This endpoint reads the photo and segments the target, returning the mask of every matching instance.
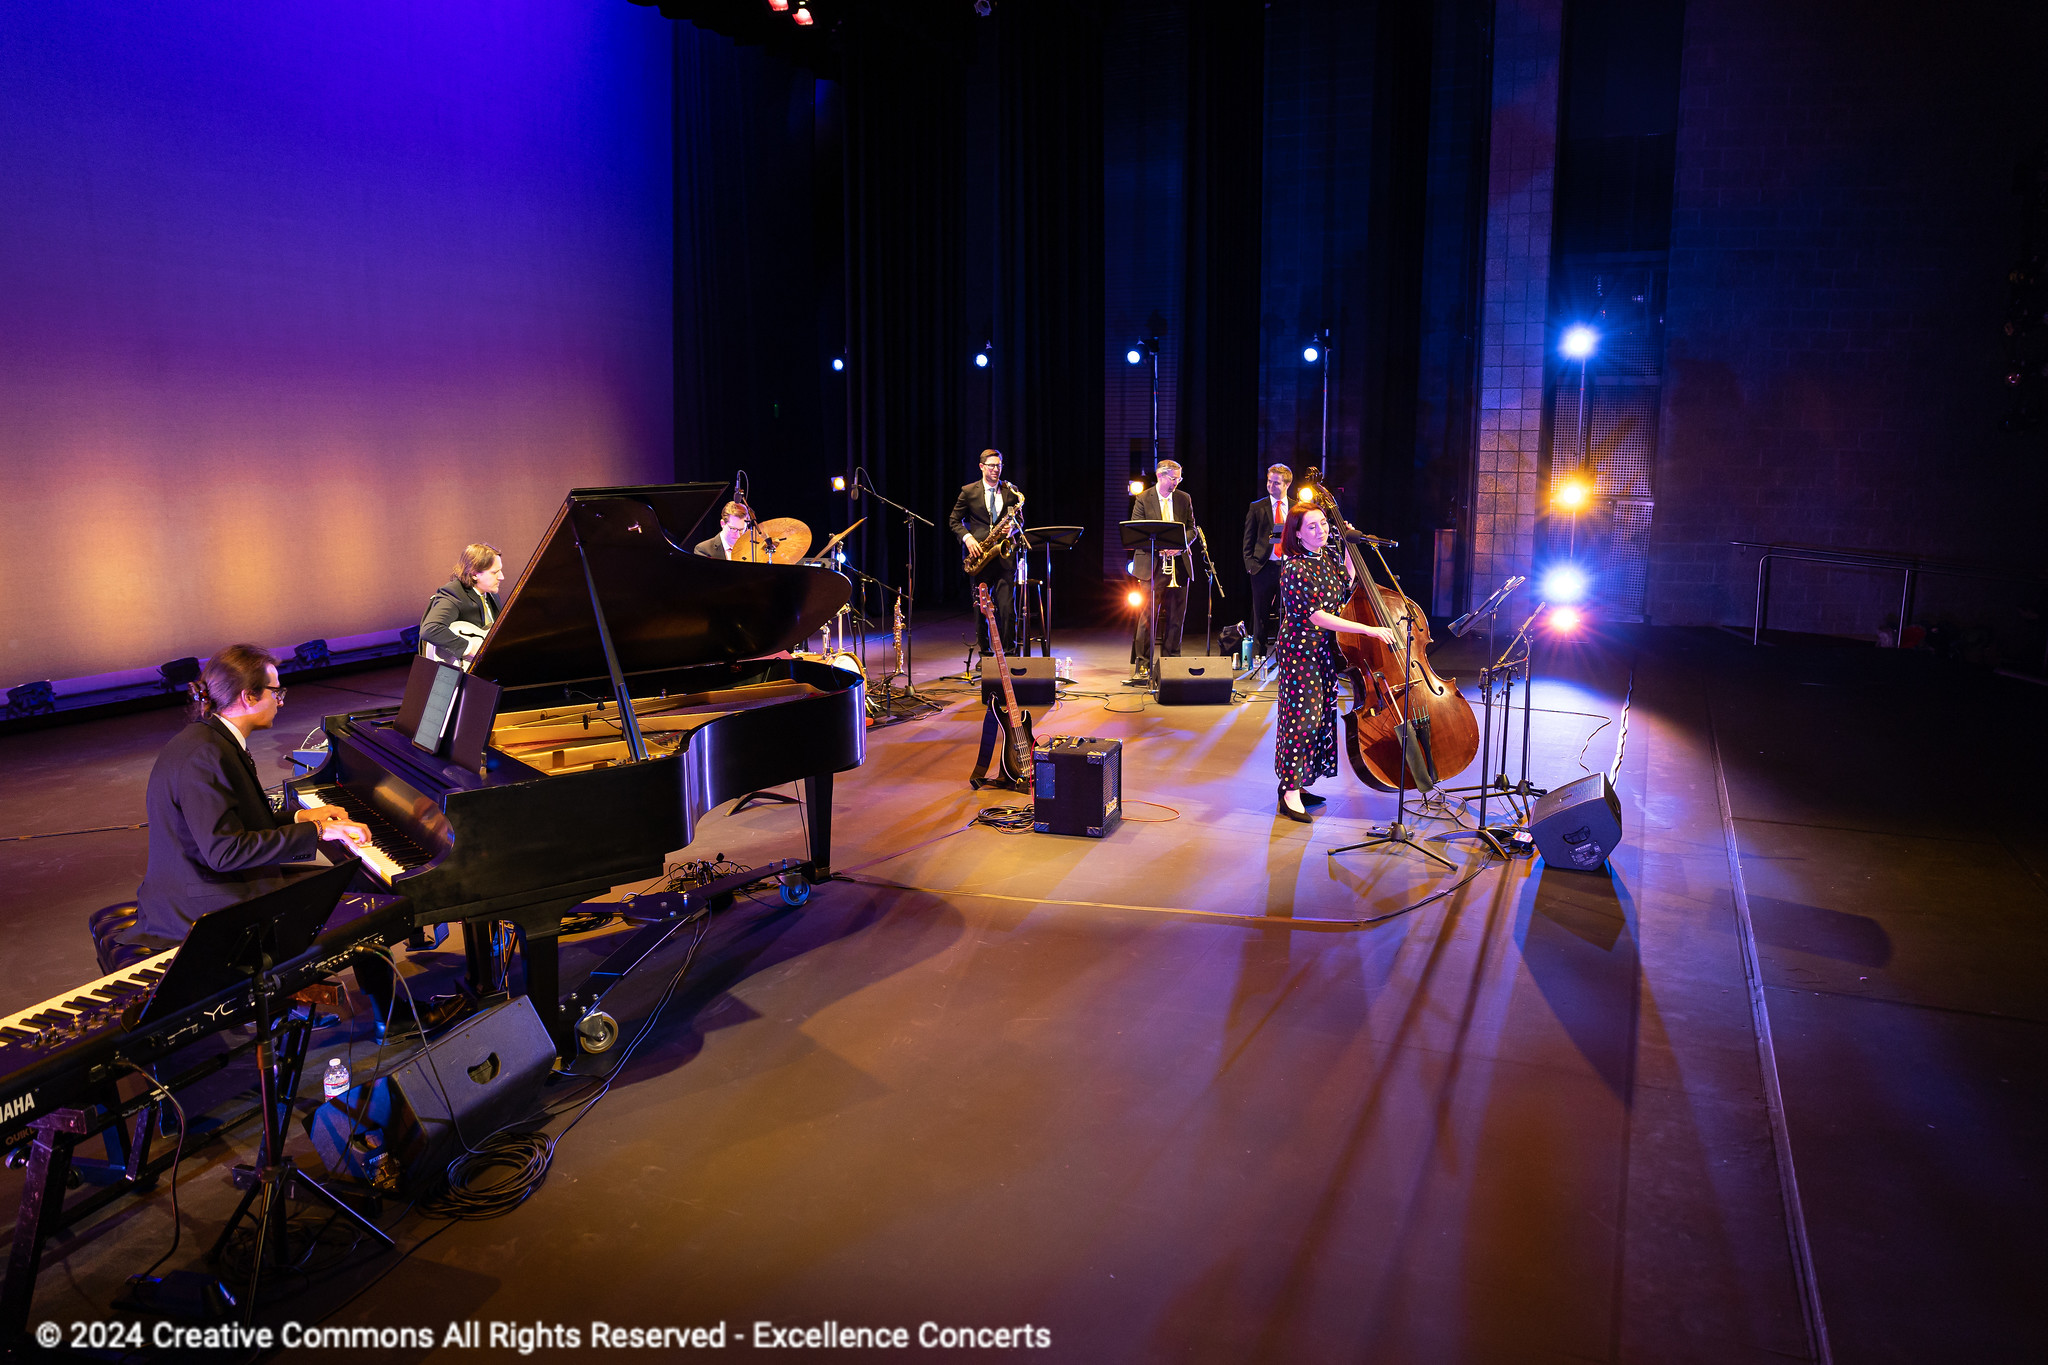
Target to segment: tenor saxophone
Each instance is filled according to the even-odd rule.
[[[985,540],[981,541],[977,549],[965,556],[964,571],[971,576],[1004,551],[1016,529],[1015,523],[1024,501],[1022,494],[1014,494],[1014,499]]]

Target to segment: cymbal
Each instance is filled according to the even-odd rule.
[[[811,530],[803,521],[793,518],[777,518],[759,522],[755,532],[769,541],[769,559],[778,564],[796,564],[804,558],[812,540]]]
[[[816,558],[824,558],[829,557],[833,549],[865,521],[864,516],[831,537],[819,551]]]

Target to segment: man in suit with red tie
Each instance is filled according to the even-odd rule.
[[[1266,470],[1267,495],[1252,502],[1247,514],[1242,545],[1244,566],[1251,583],[1252,605],[1251,625],[1256,650],[1260,658],[1270,654],[1279,623],[1276,607],[1280,580],[1281,557],[1277,536],[1284,526],[1288,510],[1292,472],[1288,466],[1275,463]]]

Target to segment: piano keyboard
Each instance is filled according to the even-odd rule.
[[[0,1047],[55,1047],[118,1023],[124,1008],[146,997],[166,970],[176,950],[166,950],[131,966],[0,1019]]]
[[[300,807],[307,808],[329,805],[341,808],[353,820],[367,827],[372,837],[369,846],[341,845],[359,858],[383,885],[391,885],[401,874],[425,866],[433,857],[379,813],[344,787],[302,781],[289,784]]]

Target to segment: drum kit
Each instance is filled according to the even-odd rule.
[[[827,569],[837,568],[834,553],[842,541],[866,519],[859,520],[828,539],[817,555],[808,555],[813,535],[807,524],[797,518],[783,517],[758,522],[734,545],[731,557],[734,561],[808,566]],[[853,621],[856,615],[850,602],[837,612],[815,640],[819,648],[798,650],[796,655],[842,669],[864,677],[865,668],[859,651],[865,648],[865,632],[854,630]]]

